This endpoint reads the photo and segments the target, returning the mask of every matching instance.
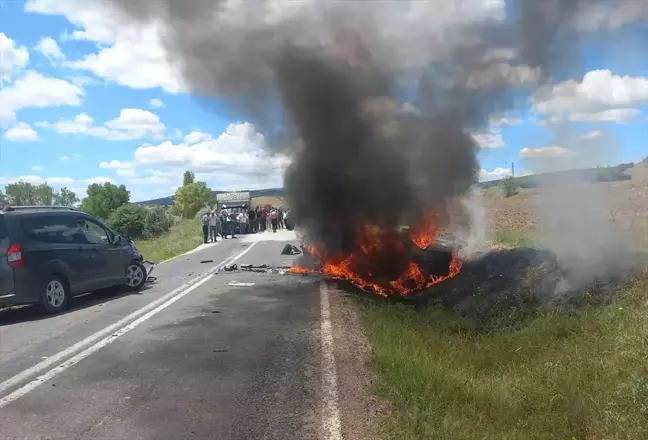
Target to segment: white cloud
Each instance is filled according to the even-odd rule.
[[[132,133],[142,133],[139,137],[143,137],[149,133],[159,133],[165,131],[165,126],[160,121],[159,117],[150,111],[132,108],[129,108],[121,110],[119,117],[105,123],[105,126],[112,129]]]
[[[498,167],[491,171],[486,170],[482,168],[479,173],[479,180],[483,182],[488,181],[496,180],[500,180],[507,177],[511,175],[511,169]]]
[[[574,113],[570,115],[570,120],[576,122],[606,122],[627,123],[632,121],[640,115],[641,111],[636,108],[620,108],[616,109],[611,109],[600,112],[588,113]]]
[[[521,118],[508,117],[502,116],[492,117],[489,121],[489,125],[496,128],[503,127],[511,127],[519,125],[523,123],[523,119]]]
[[[603,135],[603,131],[599,130],[594,130],[589,132],[588,132],[580,136],[582,139],[589,140],[599,138]]]
[[[37,122],[37,126],[53,129],[62,134],[83,134],[108,140],[117,141],[139,139],[164,133],[165,127],[157,115],[149,111],[140,109],[121,109],[119,117],[108,121],[101,126],[94,125],[94,119],[86,113],[81,113],[71,120],[60,120],[54,123],[46,122]]]
[[[65,58],[57,42],[53,38],[49,37],[43,37],[36,46],[35,49],[41,53],[45,56],[51,59],[61,59]]]
[[[155,27],[149,26],[144,26],[139,28],[125,27],[118,35],[116,40],[112,46],[102,48],[99,52],[91,54],[80,60],[69,61],[65,63],[66,67],[89,71],[106,80],[112,81],[118,84],[136,89],[149,89],[159,87],[171,94],[175,94],[185,90],[179,74],[171,65],[166,62],[166,55],[160,44],[159,30]],[[121,27],[116,22],[115,27]]]
[[[0,84],[5,81],[9,81],[17,70],[24,68],[27,64],[29,60],[29,53],[26,47],[18,46],[14,43],[16,42],[0,31]]]
[[[628,24],[639,21],[648,19],[648,6],[644,0],[623,0],[606,4],[602,3],[589,5],[580,13],[576,17],[576,25],[578,29],[585,31],[610,30],[616,30]]]
[[[21,122],[4,132],[4,137],[7,141],[18,142],[28,142],[40,140],[37,133],[28,123]]]
[[[24,175],[20,176],[4,176],[0,177],[0,184],[4,185],[21,181],[30,183],[36,185],[46,183],[56,188],[65,187],[72,189],[78,196],[85,195],[85,190],[87,186],[93,183],[97,183],[102,184],[107,182],[116,183],[110,177],[100,176],[88,178],[77,179],[70,177],[44,177],[37,175]]]
[[[472,133],[473,138],[480,148],[500,148],[505,146],[505,143],[502,137],[500,132],[496,130],[491,132],[484,132]]]
[[[542,69],[539,67],[533,68],[527,65],[512,65],[506,62],[491,64],[483,70],[474,73],[468,78],[467,87],[475,89],[490,89],[505,86],[518,87],[536,84],[542,76]]]
[[[15,120],[16,112],[26,108],[41,108],[59,106],[79,106],[84,93],[82,88],[64,80],[50,77],[46,77],[39,73],[34,71],[30,71],[15,81],[8,87],[0,89],[0,121],[10,121]]]
[[[227,182],[240,188],[281,185],[283,171],[288,163],[288,158],[278,156],[272,157],[264,153],[264,136],[256,131],[252,123],[229,124],[224,133],[216,138],[202,141],[195,144],[182,143],[178,144],[168,141],[152,146],[141,146],[135,151],[134,160],[138,167],[149,168],[143,175],[137,172],[138,183],[161,181],[162,175],[158,172],[164,172],[170,179],[180,179],[184,170],[189,169],[205,180],[215,179],[219,182]],[[117,164],[112,168],[118,168]]]
[[[525,147],[520,151],[519,156],[526,159],[549,158],[553,158],[569,156],[573,155],[573,152],[571,152],[567,149],[563,147],[557,146],[549,146],[545,147],[541,147],[535,148]]]
[[[399,112],[407,114],[410,114],[419,115],[421,112],[415,105],[409,102],[404,102],[399,109]]]
[[[648,103],[648,78],[613,75],[610,70],[595,70],[586,73],[581,82],[570,80],[551,86],[542,87],[531,98],[534,109],[538,114],[544,114],[553,122],[559,121],[564,113],[570,120],[582,122],[589,121],[613,121],[618,122],[631,120],[639,114],[638,107]]]
[[[213,138],[210,134],[198,131],[192,131],[191,133],[187,134],[184,138],[184,143],[190,145],[202,142],[210,141]]]
[[[134,178],[136,175],[136,162],[125,162],[117,160],[113,160],[109,162],[104,161],[100,162],[99,167],[105,169],[114,169],[117,176],[123,177]]]
[[[154,98],[153,98],[149,100],[149,106],[152,108],[160,108],[164,106],[164,102],[162,100]]]
[[[61,156],[59,160],[62,162],[66,162],[69,161],[69,157],[64,155],[65,156]]]
[[[43,169],[43,167],[41,166],[35,165],[31,167],[31,171],[36,171],[34,172],[42,171]]]

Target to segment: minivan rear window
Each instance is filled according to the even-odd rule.
[[[24,236],[32,240],[49,243],[74,243],[85,242],[83,234],[74,217],[65,215],[45,216],[40,215],[38,216],[27,216],[20,219],[21,228]]]

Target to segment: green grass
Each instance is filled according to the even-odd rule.
[[[415,310],[408,306],[369,301],[360,303],[360,313],[373,349],[371,364],[377,375],[373,392],[392,403],[392,413],[385,418],[385,437],[399,440],[430,439],[455,440],[648,440],[648,279],[637,279],[619,288],[619,296],[611,307],[587,307],[583,313],[570,316],[548,313],[532,315],[506,330],[474,331],[454,313],[437,307]],[[532,246],[536,240],[522,232],[500,231],[495,234],[495,241],[508,247]]]
[[[648,439],[648,323],[647,316],[648,282],[637,282],[626,291],[621,302],[613,307],[590,309],[583,315],[569,317],[553,315],[537,316],[527,327],[511,332],[476,333],[463,330],[454,316],[437,309],[416,312],[403,306],[385,305],[363,305],[362,315],[373,350],[372,364],[378,376],[375,393],[393,403],[393,413],[387,422],[388,437],[395,439],[492,440],[579,439]]]
[[[173,226],[168,233],[154,239],[146,240],[138,240],[134,243],[143,254],[145,259],[157,263],[184,253],[193,249],[202,243],[202,232],[199,220],[195,219],[183,219]]]

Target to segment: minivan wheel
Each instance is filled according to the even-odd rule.
[[[147,272],[145,267],[141,263],[137,262],[132,262],[127,268],[127,275],[126,286],[129,290],[136,291],[141,289],[146,282],[147,278]]]
[[[53,275],[48,277],[42,288],[41,298],[39,304],[41,309],[48,314],[56,314],[66,309],[68,304],[69,294],[69,289],[66,282],[60,276]]]

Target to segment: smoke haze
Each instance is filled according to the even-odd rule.
[[[345,245],[357,225],[369,223],[391,228],[415,220],[425,209],[433,209],[445,220],[448,199],[466,192],[477,179],[477,146],[470,132],[486,126],[489,115],[527,104],[528,94],[559,70],[562,75],[580,70],[576,29],[580,10],[610,5],[609,0],[509,0],[505,16],[503,1],[460,0],[371,2],[351,1],[243,1],[109,0],[130,20],[159,23],[169,61],[181,71],[187,88],[195,95],[226,100],[238,111],[250,118],[267,136],[269,150],[289,154],[293,160],[285,176],[285,185],[295,212],[311,234],[322,241],[329,251]],[[408,111],[398,110],[402,101],[408,101]]]

